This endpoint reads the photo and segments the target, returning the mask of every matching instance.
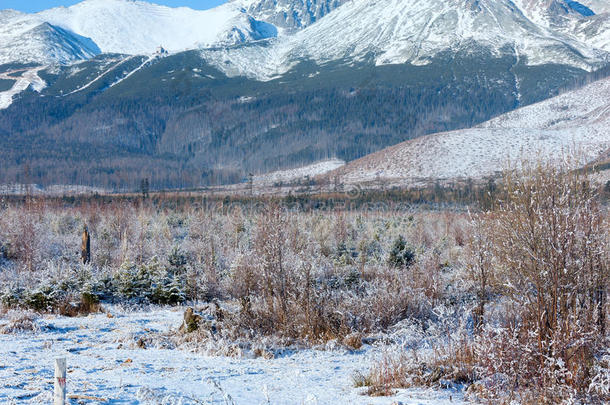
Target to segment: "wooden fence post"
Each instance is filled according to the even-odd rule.
[[[55,368],[54,391],[54,405],[65,405],[66,397],[66,358],[59,358],[55,360]]]

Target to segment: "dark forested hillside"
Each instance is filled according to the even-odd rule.
[[[356,65],[336,62],[322,66],[304,62],[282,77],[264,83],[242,77],[230,78],[203,62],[198,52],[191,51],[155,59],[105,55],[75,66],[45,69],[39,74],[49,85],[41,94],[28,90],[7,109],[0,111],[0,183],[78,184],[93,185],[116,189],[137,188],[142,178],[148,178],[152,188],[188,187],[239,181],[249,172],[261,172],[304,164],[330,157],[351,160],[393,144],[429,133],[471,126],[523,104],[531,103],[556,94],[561,88],[586,76],[583,71],[558,65],[524,66],[509,56],[498,58],[484,53],[465,56],[444,55],[425,66],[391,65],[376,67],[368,63]]]

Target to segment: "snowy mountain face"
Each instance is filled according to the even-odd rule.
[[[338,60],[347,62],[369,60],[378,65],[404,63],[424,65],[440,53],[477,53],[483,48],[495,55],[514,54],[527,65],[562,64],[590,71],[607,63],[610,49],[610,15],[598,14],[599,1],[591,0],[589,6],[572,0],[414,0],[234,0],[210,10],[199,11],[186,8],[171,8],[136,0],[86,0],[73,6],[55,8],[33,15],[3,12],[4,40],[0,45],[0,61],[30,61],[36,54],[42,64],[52,60],[63,63],[76,59],[90,57],[98,48],[103,53],[152,54],[159,45],[171,52],[201,48],[205,59],[231,75],[244,75],[265,80],[284,73],[303,60],[311,60],[321,64]],[[47,23],[73,35],[68,41],[50,36],[40,39],[45,45],[37,46],[19,37],[24,19],[29,24]],[[71,57],[58,53],[44,53],[44,49],[75,48],[65,43],[85,42],[83,38],[91,39],[82,52],[75,51]],[[16,52],[14,43],[23,44],[19,48],[27,57]],[[257,44],[262,38],[270,41]]]
[[[134,0],[86,0],[73,6],[49,9],[34,15],[21,14],[7,10],[2,12],[4,38],[0,45],[0,62],[29,62],[33,60],[43,63],[54,62],[65,63],[77,59],[86,59],[93,55],[84,51],[70,56],[56,53],[44,53],[45,48],[61,48],[65,41],[52,38],[43,38],[44,44],[37,45],[18,36],[24,24],[39,25],[45,22],[61,29],[75,37],[90,38],[89,46],[104,53],[151,54],[160,46],[172,52],[196,48],[225,47],[276,37],[279,29],[291,32],[310,25],[344,3],[346,0],[234,0],[210,10],[194,10],[185,7],[172,8]],[[22,53],[14,52],[17,44]]]
[[[273,26],[250,16],[236,3],[227,3],[210,10],[193,10],[185,7],[173,8],[152,4],[141,1],[115,0],[87,0],[68,8],[61,7],[44,11],[37,15],[44,20],[92,39],[105,53],[148,54],[154,52],[157,47],[161,46],[170,51],[178,51],[200,47],[227,46],[277,36],[277,29]]]
[[[576,18],[589,17],[596,14],[592,9],[581,3],[571,0],[514,0],[515,3],[528,18],[535,22],[540,23],[546,26],[560,26],[571,18]]]
[[[26,14],[8,10],[0,11],[0,64],[12,62],[65,63],[89,58],[100,53],[151,54],[160,46],[172,52],[201,47],[229,46],[274,37],[278,34],[277,28],[273,25],[255,18],[246,12],[242,5],[236,2],[231,2],[210,10],[197,11],[185,7],[172,8],[135,0],[87,0],[70,7],[60,7],[33,14]]]
[[[349,0],[232,0],[237,4],[241,5],[250,14],[256,16],[256,18],[269,22],[290,32],[309,26]]]
[[[69,31],[48,23],[34,16],[29,15],[8,10],[10,11],[0,11],[0,64],[14,62],[30,63],[35,62],[46,64],[55,62],[64,63],[91,58],[101,52],[97,45],[87,38],[82,37]]]
[[[594,48],[610,51],[610,3],[597,0],[582,1],[566,0],[513,0],[526,17],[543,27],[566,36],[574,38]]]
[[[377,65],[400,64],[425,65],[440,54],[474,54],[488,51],[497,57],[513,55],[522,63],[528,65],[559,64],[571,66],[590,71],[609,63],[608,52],[593,45],[606,43],[593,35],[589,38],[592,44],[581,41],[574,35],[551,29],[530,19],[511,0],[459,0],[455,1],[435,0],[413,0],[408,2],[401,0],[353,0],[341,6],[316,23],[292,35],[281,37],[269,44],[229,49],[203,50],[203,57],[229,75],[245,75],[264,80],[284,73],[303,60],[312,60],[319,64],[342,60],[347,62],[368,60]]]

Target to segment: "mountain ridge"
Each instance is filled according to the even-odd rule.
[[[525,60],[527,65],[539,65],[547,63],[564,64],[590,71],[606,65],[610,60],[608,51],[596,48],[563,33],[549,30],[535,24],[515,8],[511,0],[461,0],[449,3],[441,0],[415,0],[407,4],[400,0],[354,0],[341,6],[316,23],[290,36],[280,37],[260,46],[243,46],[230,49],[201,50],[204,59],[232,77],[243,75],[260,80],[266,80],[284,74],[302,60],[311,60],[321,64],[336,60],[359,61],[369,58],[377,65],[409,63],[415,65],[427,64],[433,56],[443,52],[478,52],[482,47],[497,55],[512,53]]]
[[[291,65],[290,58],[305,57],[319,61],[344,57],[361,59],[363,51],[378,52],[375,63],[423,63],[433,52],[454,47],[460,48],[460,43],[470,40],[498,49],[503,45],[511,45],[534,63],[555,62],[569,63],[573,66],[595,68],[596,64],[607,62],[610,43],[607,32],[610,15],[582,15],[567,6],[566,0],[477,0],[461,0],[449,3],[437,0],[427,1],[369,0],[233,0],[209,10],[193,10],[186,7],[173,8],[135,0],[85,0],[70,7],[59,7],[32,14],[21,14],[20,19],[50,24],[91,40],[103,53],[152,54],[159,45],[172,52],[200,48],[226,48],[225,58],[235,58],[238,64],[241,54],[228,48],[270,38],[272,50],[257,48],[264,56],[289,60],[272,63]],[[18,62],[9,58],[0,45],[0,62]],[[540,59],[533,48],[542,49],[548,56]],[[62,63],[73,61],[64,58],[56,61]],[[562,54],[568,55],[564,61],[560,59]],[[569,1],[586,9],[581,3]],[[49,60],[41,56],[44,64]],[[406,45],[413,40],[413,47]],[[264,63],[256,60],[253,65]],[[85,59],[91,55],[79,55]],[[280,75],[283,69],[276,69]],[[265,75],[253,74],[259,78]]]

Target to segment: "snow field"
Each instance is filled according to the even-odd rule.
[[[31,403],[48,403],[52,400],[53,362],[56,357],[66,357],[68,365],[68,395],[84,395],[106,399],[106,403],[129,404],[298,404],[389,404],[396,400],[406,404],[436,405],[460,403],[460,394],[450,391],[418,390],[402,390],[394,397],[368,397],[361,394],[361,389],[354,388],[352,379],[356,372],[367,372],[380,349],[370,346],[355,353],[329,345],[329,350],[308,349],[291,352],[274,359],[214,357],[186,350],[157,347],[142,349],[135,344],[139,337],[155,333],[165,333],[181,324],[183,308],[164,308],[158,307],[130,312],[108,304],[105,309],[114,316],[110,318],[104,313],[78,318],[47,316],[35,322],[40,331],[0,335],[0,402],[12,404]],[[6,315],[0,318],[0,329],[10,321]]]

